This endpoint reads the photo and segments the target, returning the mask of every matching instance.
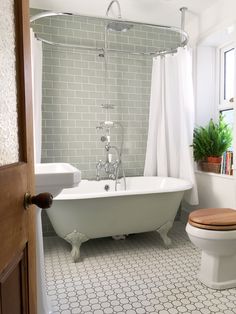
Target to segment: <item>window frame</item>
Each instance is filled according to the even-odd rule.
[[[236,46],[234,42],[231,42],[218,47],[218,53],[219,59],[218,57],[219,62],[218,67],[218,71],[217,71],[219,76],[218,81],[219,98],[218,99],[218,116],[220,112],[221,111],[234,109],[234,101],[225,100],[224,98],[225,88],[225,52],[229,51],[233,49],[234,49],[236,55]],[[236,83],[236,74],[234,79],[234,83]],[[236,63],[235,61],[234,70],[236,67]]]
[[[216,115],[219,119],[219,116],[222,111],[233,110],[234,122],[233,126],[233,130],[235,129],[236,117],[235,102],[236,96],[236,42],[230,42],[226,43],[226,41],[224,44],[218,47],[216,51],[217,55],[216,70],[216,88],[217,100],[216,111]],[[225,74],[224,70],[225,62],[225,52],[232,50],[230,49],[234,49],[234,61],[235,59],[234,68],[234,84],[235,88],[234,92],[233,101],[226,100],[224,99],[225,87]],[[233,134],[232,151],[234,152],[236,145],[236,138],[234,135],[234,131]],[[233,154],[233,164],[236,164],[236,154]],[[232,168],[235,169],[235,167]]]

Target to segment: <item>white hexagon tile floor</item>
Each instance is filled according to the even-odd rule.
[[[197,280],[197,272],[200,261],[200,252],[189,242],[182,223],[176,222],[170,233],[173,243],[171,249],[165,249],[159,235],[155,232],[131,235],[124,240],[115,241],[111,238],[94,239],[83,244],[81,251],[81,261],[77,263],[72,262],[70,254],[70,245],[60,238],[55,237],[45,238],[45,266],[47,286],[47,291],[52,301],[53,309],[55,314],[84,313],[89,314],[128,313],[126,314],[147,313],[172,314],[182,313],[203,314],[213,313],[222,314],[236,313],[236,289],[218,291],[207,288]]]

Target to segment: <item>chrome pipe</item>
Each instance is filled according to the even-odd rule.
[[[46,44],[54,46],[68,48],[93,51],[103,54],[104,54],[104,48],[99,48],[87,46],[78,45],[74,44],[61,43],[50,41],[41,37],[36,34],[35,35],[36,39]],[[134,55],[147,56],[154,57],[160,55],[172,54],[176,52],[177,51],[176,49],[164,50],[149,52],[150,53],[142,52],[131,52],[123,50],[113,49],[107,49],[107,52],[110,53],[118,53]]]
[[[123,18],[121,16],[121,9],[120,4],[118,0],[114,0],[112,1],[111,1],[108,7],[106,12],[106,16],[108,16],[110,10],[113,4],[116,3],[118,8],[118,19],[119,19]]]
[[[184,33],[185,26],[185,22],[186,12],[188,10],[187,7],[182,7],[180,8],[181,14],[181,29]],[[184,38],[182,34],[181,36],[181,40],[184,41]]]
[[[49,11],[45,11],[43,12],[42,12],[32,16],[30,19],[30,23],[42,18],[46,17],[57,16],[69,16],[73,15],[72,13],[60,12]]]
[[[141,24],[150,27],[154,27],[158,29],[162,29],[165,30],[167,29],[177,33],[181,35],[182,41],[180,44],[181,48],[182,47],[186,46],[189,40],[188,34],[182,29],[176,27],[160,25],[157,24],[145,23],[134,21],[114,19],[109,17],[105,17],[87,16],[88,17],[95,18],[107,21],[108,22],[114,21],[118,23],[128,23],[136,25],[140,25]],[[30,18],[30,22],[33,22],[45,17],[56,16],[81,16],[79,15],[74,13],[66,12],[62,12],[46,11],[35,15]],[[83,48],[84,46],[75,45],[71,44],[63,44],[57,43],[53,44],[53,42],[51,42],[39,36],[37,36],[38,39],[48,44],[74,48],[88,49],[87,48]],[[133,54],[150,55],[152,56],[161,52],[159,51],[155,52],[147,53],[130,53]],[[89,50],[105,51],[104,50],[103,48],[96,48],[88,47]],[[188,8],[182,8],[179,10],[183,10],[184,14],[187,9]],[[128,53],[125,51],[117,51],[115,52]],[[168,50],[167,53],[172,53],[172,51]]]
[[[182,7],[180,8],[181,14],[181,30],[183,30],[184,32],[185,26],[185,19],[186,11],[189,9],[186,7]]]
[[[47,17],[60,15],[79,16],[91,18],[96,18],[102,20],[104,20],[110,22],[115,21],[113,22],[124,23],[128,23],[138,25],[142,24],[142,25],[151,27],[155,27],[161,29],[167,29],[172,30],[179,33],[182,33],[182,31],[180,28],[172,26],[156,24],[139,22],[135,21],[127,20],[124,19],[120,20],[114,18],[108,17],[104,17],[88,15],[83,15],[77,14],[70,12],[65,13],[65,12],[46,11],[35,15],[31,17],[30,21],[35,21],[42,18]],[[184,31],[183,33],[186,34]],[[180,11],[182,9],[181,7]]]
[[[96,51],[102,53],[104,53],[104,48],[99,48],[87,46],[85,46],[74,44],[60,43],[48,40],[41,37],[36,34],[35,33],[35,38],[40,41],[46,44],[54,46],[63,47],[74,48],[84,50]]]

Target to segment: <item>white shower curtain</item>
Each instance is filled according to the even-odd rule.
[[[32,90],[33,112],[33,127],[34,149],[34,159],[35,163],[41,163],[42,128],[42,42],[36,39],[31,28],[31,49],[32,83]]]
[[[192,150],[191,148],[194,124],[194,104],[192,74],[192,60],[191,51],[187,48],[179,48],[177,54],[171,55],[159,56],[153,59],[153,63],[150,104],[149,121],[149,126],[146,156],[144,174],[146,176],[168,176],[185,179],[189,181],[193,184],[193,189],[185,194],[185,200],[192,205],[198,204],[198,197],[194,171],[193,165]]]

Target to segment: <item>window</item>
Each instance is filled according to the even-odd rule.
[[[232,48],[229,50],[224,51],[224,94],[224,100],[230,100],[234,95],[234,52],[234,48]]]
[[[229,124],[233,126],[234,114],[233,106],[234,98],[235,66],[235,48],[231,44],[220,49],[220,73],[221,71],[220,80],[220,91],[219,112],[224,115],[226,120]]]
[[[227,45],[220,49],[220,81],[219,88],[220,92],[218,113],[222,113],[226,121],[233,129],[234,125],[234,100],[235,90],[234,86],[235,82],[235,49],[233,45]],[[230,147],[227,152],[224,153],[222,160],[221,173],[226,174],[232,174],[233,152],[233,147]]]

